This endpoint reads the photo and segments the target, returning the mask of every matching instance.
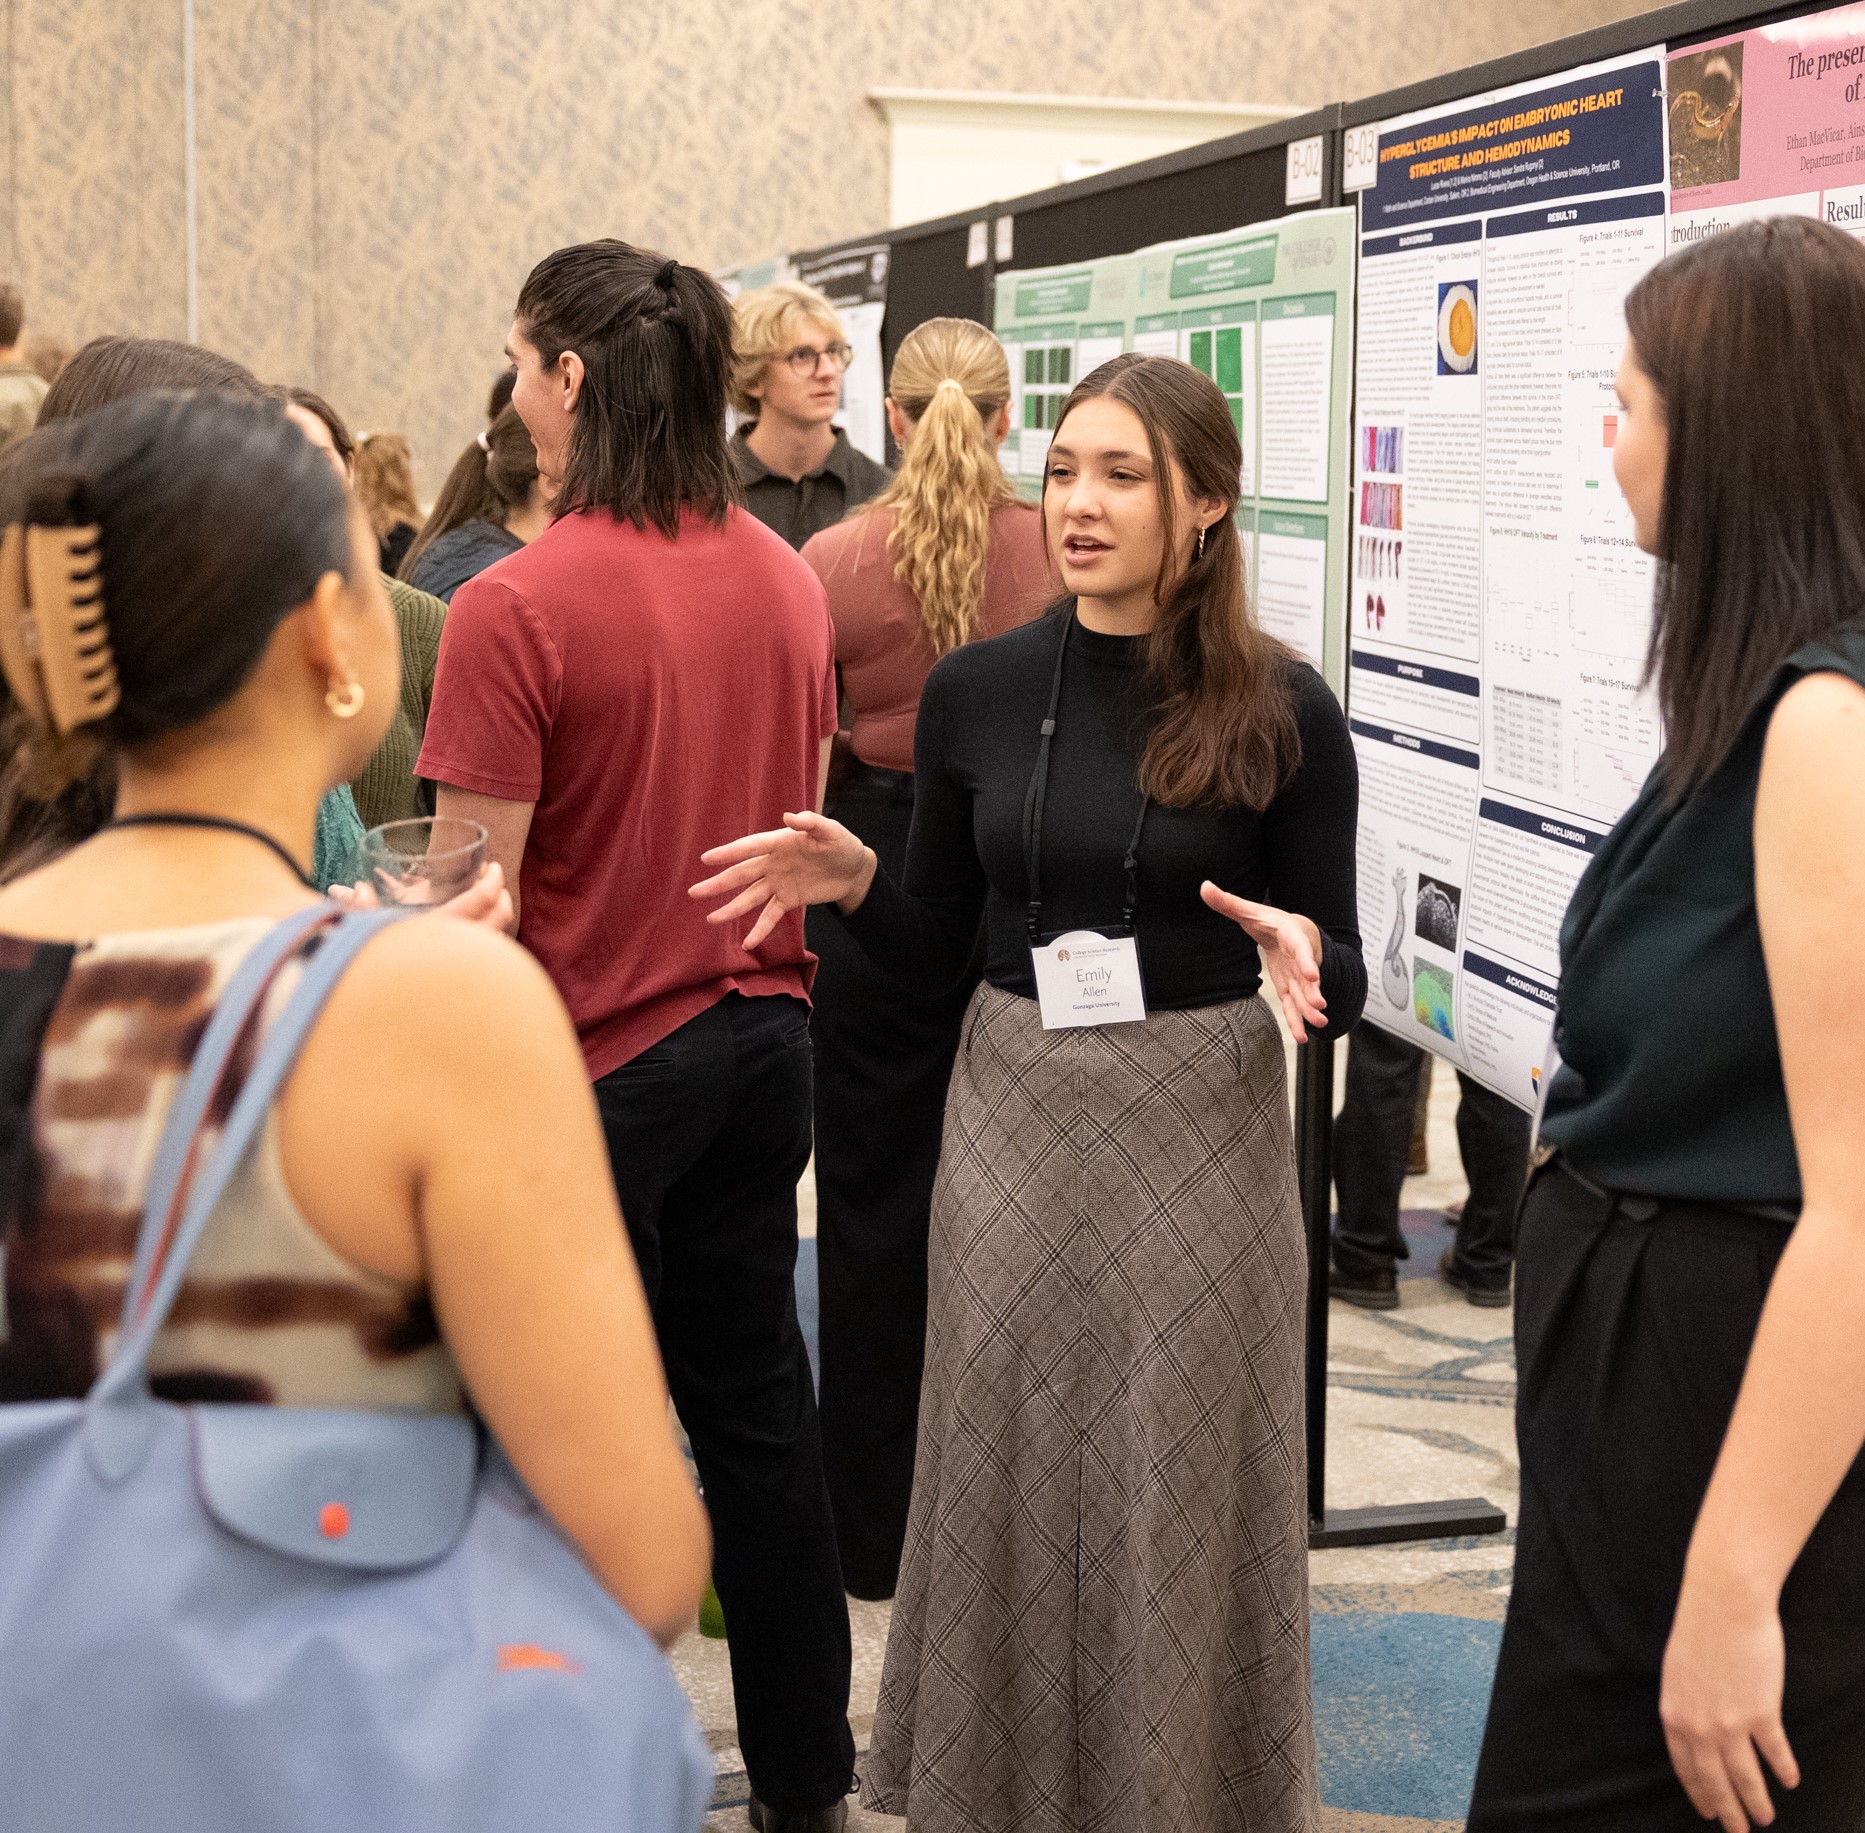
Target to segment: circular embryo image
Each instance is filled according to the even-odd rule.
[[[1440,373],[1468,374],[1475,369],[1477,356],[1477,312],[1475,288],[1471,283],[1458,282],[1440,288],[1437,336]]]

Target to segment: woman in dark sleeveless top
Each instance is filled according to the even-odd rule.
[[[1616,467],[1641,546],[1661,560],[1651,651],[1668,733],[1661,763],[1578,887],[1562,932],[1561,1055],[1520,1226],[1516,1326],[1523,1489],[1516,1574],[1469,1825],[1472,1833],[1658,1833],[1719,1822],[1850,1833],[1865,1826],[1865,1134],[1865,955],[1856,942],[1865,881],[1865,382],[1865,247],[1813,220],[1786,218],[1745,226],[1665,261],[1629,296]]]

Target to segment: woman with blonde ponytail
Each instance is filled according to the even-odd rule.
[[[858,1598],[892,1596],[901,1558],[913,1469],[926,1312],[928,1219],[947,1087],[962,1017],[977,975],[918,999],[870,962],[828,912],[810,912],[809,945],[821,957],[814,989],[816,1166],[821,1314],[820,1406],[825,1457],[845,1583]],[[1017,500],[998,463],[997,447],[1008,429],[1010,374],[1002,346],[982,324],[941,317],[913,329],[895,354],[886,409],[902,462],[887,490],[848,519],[810,539],[801,553],[824,581],[833,618],[850,766],[830,791],[829,813],[859,835],[896,874],[903,867],[914,802],[914,735],[921,689],[934,664],[950,650],[1032,620],[1058,588],[1045,563],[1040,513]]]

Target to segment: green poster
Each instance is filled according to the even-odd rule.
[[[1048,445],[1070,390],[1093,369],[1124,350],[1176,357],[1210,377],[1223,394],[1243,447],[1239,524],[1244,533],[1252,604],[1262,625],[1318,664],[1337,692],[1342,688],[1349,510],[1354,211],[1339,209],[1304,213],[1089,263],[998,275],[994,325],[1010,356],[1014,397],[1011,431],[1001,451],[1006,470],[1026,496],[1039,496]]]

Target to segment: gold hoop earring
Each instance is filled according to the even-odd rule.
[[[352,678],[340,686],[333,681],[326,690],[325,703],[330,712],[337,718],[347,720],[355,717],[361,711],[365,701],[365,691],[360,681]]]

